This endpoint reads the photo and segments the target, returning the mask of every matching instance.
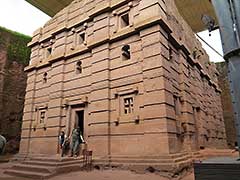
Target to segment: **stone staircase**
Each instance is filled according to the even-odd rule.
[[[202,159],[202,154],[197,151],[196,152],[188,153],[186,152],[168,155],[158,156],[112,156],[110,159],[106,157],[100,157],[93,160],[94,167],[97,166],[101,167],[118,168],[132,170],[139,172],[143,172],[150,167],[156,169],[156,170],[167,171],[174,173],[178,172],[185,168],[190,167],[194,161]],[[83,170],[84,168],[83,157],[79,157],[76,159],[69,157],[62,157],[64,158],[56,157],[46,157],[42,156],[34,157],[30,157],[22,156],[25,158],[21,158],[20,157],[21,161],[16,160],[11,168],[6,170],[5,173],[12,176],[22,177],[36,179],[46,179],[58,174],[66,173],[74,171]]]
[[[58,174],[65,173],[73,171],[81,170],[83,167],[83,157],[74,158],[70,157],[59,158],[57,157],[32,157],[34,158],[29,158],[23,161],[19,162],[15,162],[11,168],[6,170],[4,173],[8,175],[20,177],[22,177],[34,179],[46,179]]]
[[[199,160],[203,157],[197,152],[190,153],[184,152],[183,153],[179,153],[170,155],[162,156],[131,156],[133,157],[125,156],[112,156],[110,160],[105,157],[96,159],[94,159],[94,166],[108,166],[116,168],[128,169],[133,170],[139,172],[143,172],[150,167],[163,171],[167,171],[175,173],[176,172],[180,171],[185,168],[187,168],[191,166],[194,160]]]
[[[233,151],[232,149],[206,149],[208,148],[205,149],[200,151],[200,153],[204,158],[205,159],[216,157],[238,157],[239,155],[237,151]]]
[[[204,159],[204,156],[198,151],[194,151],[196,152],[192,152],[192,160],[195,161],[199,161]]]

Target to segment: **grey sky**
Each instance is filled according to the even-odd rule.
[[[26,0],[1,0],[0,5],[0,26],[6,27],[6,28],[31,36],[33,32],[34,31],[45,24],[50,18],[50,17],[45,14],[25,1]],[[222,54],[222,50],[220,38],[218,30],[214,32],[213,31],[212,36],[208,36],[208,32],[206,31],[204,32],[199,33],[199,35],[219,52]],[[203,46],[206,50],[210,57],[210,60],[216,62],[223,61],[223,59],[217,54],[207,46],[203,43]]]
[[[33,32],[34,31],[38,28],[42,26],[46,23],[46,21],[50,19],[50,17],[45,14],[25,1],[26,0],[1,0],[0,3],[0,26],[2,26],[15,31],[31,36]]]

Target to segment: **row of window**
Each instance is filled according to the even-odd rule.
[[[122,58],[123,60],[127,60],[131,58],[130,49],[130,45],[124,45],[122,48]],[[83,69],[82,65],[82,61],[77,61],[76,64],[76,74],[81,74]],[[46,71],[43,75],[43,83],[46,83],[47,82],[47,78],[48,74]]]
[[[181,115],[181,111],[182,101],[181,103],[180,98],[175,95],[173,97],[174,107],[174,111],[176,116],[177,116]],[[197,108],[193,107],[193,113],[197,112],[198,114],[200,111],[200,107],[195,107]],[[195,113],[194,116],[196,115]]]
[[[134,101],[133,97],[126,97],[128,98],[124,98],[123,101],[123,105],[122,110],[123,108],[123,114],[125,115],[129,115],[134,113]],[[47,118],[47,110],[48,110],[47,108],[43,108],[43,109],[36,110],[37,114],[37,122],[40,124],[44,124],[46,122]]]
[[[120,109],[121,111],[121,115],[133,115],[135,111],[136,106],[134,100],[134,95],[128,95],[124,97],[123,97]],[[48,108],[41,108],[36,110],[37,114],[37,122],[41,124],[45,124],[45,123],[47,119],[47,114]],[[176,117],[177,116],[181,115],[180,103],[180,99],[176,96],[174,94],[173,98],[174,102],[174,108]],[[197,121],[199,117],[200,109],[199,107],[195,108],[194,106],[193,109],[193,114],[195,121]]]
[[[78,33],[76,40],[77,38],[77,45],[81,45],[86,43],[85,38],[86,34],[85,36],[85,33],[80,33],[79,35]],[[53,46],[50,46],[46,48],[46,58],[47,58],[52,55],[53,50],[52,47]]]
[[[130,25],[130,21],[129,14],[128,12],[126,13],[125,13],[119,16],[120,17],[119,20],[120,21],[119,24],[120,22],[119,28],[121,29],[129,26]],[[85,44],[86,46],[86,33],[84,32],[82,32],[76,35],[78,37],[74,37],[76,38],[76,42],[75,43],[76,45],[80,45]],[[53,46],[50,46],[46,48],[46,58],[47,58],[51,55],[53,50],[52,47]],[[124,55],[125,58],[125,56],[129,57],[129,54],[125,54],[127,55]],[[74,31],[73,31],[74,33],[76,32]]]

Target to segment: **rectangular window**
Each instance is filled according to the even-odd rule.
[[[133,97],[127,97],[129,98],[124,98],[124,114],[132,114],[134,111]]]
[[[46,111],[44,110],[45,111],[40,111],[40,115],[39,122],[41,124],[45,122],[46,115]]]
[[[76,64],[76,73],[78,74],[82,73],[82,61],[78,61]]]
[[[48,49],[47,47],[46,58],[48,58],[52,53],[52,48],[50,46]]]
[[[130,22],[129,24],[129,15],[127,12],[125,15],[124,13],[121,17],[120,15],[120,24],[121,28],[123,28],[129,26]]]
[[[123,60],[127,60],[131,58],[130,49],[130,45],[124,45],[122,48],[122,58]]]
[[[85,40],[85,33],[81,33],[80,35],[79,33],[79,39],[78,44],[81,44],[79,45],[84,44]]]
[[[175,115],[178,116],[180,115],[180,105],[179,98],[177,96],[173,96],[174,103],[174,107]]]

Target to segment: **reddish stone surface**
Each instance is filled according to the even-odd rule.
[[[231,148],[234,148],[235,146],[235,142],[237,142],[236,137],[237,137],[236,132],[235,124],[234,119],[234,113],[231,98],[229,86],[229,83],[227,75],[227,66],[225,62],[220,62],[222,63],[216,63],[219,73],[218,82],[220,87],[222,91],[221,96],[222,101],[223,113],[226,131],[227,140],[228,144]]]
[[[42,28],[36,30],[29,45],[32,49],[30,65],[25,69],[28,73],[28,78],[23,120],[20,153],[53,155],[59,152],[58,145],[59,132],[63,130],[69,136],[75,124],[81,127],[88,149],[92,150],[94,158],[102,163],[152,163],[156,165],[168,164],[159,169],[174,170],[183,168],[179,162],[188,166],[195,157],[198,151],[205,148],[222,149],[226,148],[226,137],[221,104],[221,92],[217,84],[218,73],[214,63],[210,63],[208,56],[190,28],[179,14],[173,1],[156,0],[116,1],[112,0],[88,1],[84,4],[76,0],[60,12]]]
[[[27,75],[24,71],[25,64],[21,63],[17,56],[14,60],[12,59],[8,59],[9,48],[8,48],[11,43],[13,39],[22,38],[17,34],[11,32],[5,29],[0,28],[0,88],[0,134],[6,137],[7,141],[6,152],[9,153],[14,153],[18,152],[19,148],[20,137],[23,112],[24,99],[26,86]],[[25,43],[25,48],[27,48],[26,45]]]

